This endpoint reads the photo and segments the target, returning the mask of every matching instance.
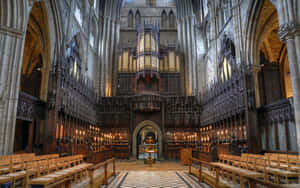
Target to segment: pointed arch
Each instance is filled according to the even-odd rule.
[[[161,16],[161,26],[162,28],[166,28],[167,26],[167,14],[165,10],[163,10]]]
[[[24,48],[24,52],[22,66],[20,86],[21,91],[26,92],[31,95],[46,101],[47,100],[48,80],[51,62],[50,57],[51,50],[51,46],[50,33],[48,25],[48,18],[46,8],[44,2],[36,2],[33,6],[30,13],[28,21],[26,34]],[[28,86],[33,84],[34,87]]]
[[[137,10],[135,17],[136,25],[141,24],[141,15],[139,10]]]
[[[132,28],[134,24],[132,23],[134,23],[133,20],[133,13],[131,9],[128,14],[128,27],[131,28]]]
[[[171,28],[175,28],[176,22],[175,24],[176,19],[175,21],[175,16],[172,10],[171,10],[169,14],[169,27]]]

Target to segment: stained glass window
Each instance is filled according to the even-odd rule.
[[[82,26],[82,15],[80,10],[78,6],[76,5],[74,14],[76,19],[80,26]]]

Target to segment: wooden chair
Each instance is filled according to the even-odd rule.
[[[297,172],[288,170],[282,169],[281,165],[280,167],[279,155],[275,154],[271,154],[267,155],[267,166],[265,169],[265,173],[267,173],[267,175],[265,176],[269,177],[269,175],[274,176],[274,180],[276,184],[280,184],[280,177],[284,177],[286,181],[287,184],[289,184],[289,178],[293,178],[294,177],[298,178],[298,176],[299,176]],[[269,178],[268,179],[269,181]]]
[[[0,186],[5,187],[5,188],[8,187],[12,187],[12,185],[13,179],[10,177],[4,176],[0,176]]]
[[[6,159],[8,158],[0,160],[0,175],[3,174],[7,173],[11,171],[10,159]]]

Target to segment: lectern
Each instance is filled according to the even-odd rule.
[[[192,156],[192,148],[181,148],[180,153],[180,158],[183,165],[188,165],[189,163],[189,161]]]

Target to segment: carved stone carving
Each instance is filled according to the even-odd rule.
[[[291,23],[286,23],[281,25],[280,24],[279,32],[278,30],[278,35],[280,39],[281,40],[283,41],[287,39],[295,36],[295,34],[300,34],[300,26],[299,24]]]

